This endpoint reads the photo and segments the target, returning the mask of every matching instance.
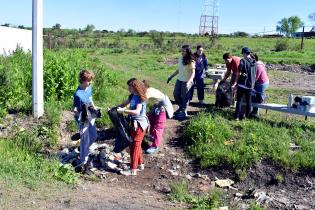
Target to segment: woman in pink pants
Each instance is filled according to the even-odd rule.
[[[149,149],[145,150],[147,154],[151,154],[157,151],[160,145],[162,138],[164,130],[167,117],[172,119],[174,111],[172,104],[168,97],[160,91],[154,88],[150,87],[150,86],[147,81],[144,80],[143,82],[146,88],[146,96],[148,100],[153,102],[154,104],[153,108],[151,110],[148,115],[148,116],[150,123],[150,134],[153,138],[153,142]]]

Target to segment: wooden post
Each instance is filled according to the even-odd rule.
[[[303,50],[304,46],[304,32],[305,26],[303,26],[302,36],[301,45],[301,50]]]
[[[48,48],[51,49],[52,49],[52,36],[50,32],[48,34]]]

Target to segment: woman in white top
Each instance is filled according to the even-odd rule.
[[[195,61],[193,60],[193,56],[191,50],[188,45],[183,45],[181,49],[182,58],[179,58],[177,70],[171,75],[168,77],[167,84],[174,76],[178,75],[173,94],[176,102],[178,104],[179,108],[174,114],[176,118],[181,119],[185,119],[187,116],[187,107],[189,102],[190,94],[190,90],[193,84],[193,80],[195,75]]]
[[[149,113],[148,112],[148,116],[150,123],[150,134],[153,138],[153,142],[149,149],[145,150],[147,154],[151,154],[157,151],[160,145],[162,138],[165,126],[166,120],[167,117],[172,119],[174,111],[170,100],[167,95],[164,94],[160,91],[154,88],[150,87],[150,86],[147,81],[144,80],[143,82],[146,88],[146,96],[149,101],[153,103],[153,107]]]

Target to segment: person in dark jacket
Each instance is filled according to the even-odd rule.
[[[237,100],[235,112],[234,116],[236,120],[242,119],[243,118],[242,109],[242,99],[245,98],[246,109],[245,113],[245,117],[247,118],[251,115],[250,114],[252,107],[252,103],[251,94],[253,89],[255,85],[256,77],[256,61],[251,56],[251,52],[249,48],[248,47],[244,47],[241,52],[243,55],[243,59],[241,59],[239,67],[239,75],[237,83]]]
[[[203,47],[200,45],[198,45],[196,49],[196,51],[193,55],[195,62],[195,71],[194,84],[191,88],[191,93],[190,100],[192,100],[194,92],[194,86],[195,84],[197,88],[197,92],[199,103],[199,105],[203,105],[204,103],[204,74],[208,72],[208,60],[204,52],[203,51]]]

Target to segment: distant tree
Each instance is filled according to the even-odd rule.
[[[90,33],[94,31],[95,27],[93,24],[89,24],[85,27],[84,31]]]
[[[53,29],[60,30],[61,28],[61,24],[57,23],[51,28]]]
[[[235,37],[249,37],[249,34],[245,32],[239,31],[237,31],[231,34],[231,35]]]
[[[10,24],[9,23],[5,23],[0,26],[9,27],[10,27]]]
[[[128,29],[127,34],[127,36],[135,36],[136,35],[136,31],[132,29]]]
[[[18,28],[21,29],[25,29],[24,25],[19,25]]]
[[[278,23],[276,30],[284,34],[288,37],[292,36],[292,34],[296,32],[298,28],[302,27],[304,23],[301,20],[298,16],[292,16],[288,18],[282,18]]]
[[[163,46],[164,40],[165,38],[163,33],[161,32],[156,32],[158,31],[154,32],[150,31],[151,36],[151,40],[152,40],[155,47],[162,48]]]

